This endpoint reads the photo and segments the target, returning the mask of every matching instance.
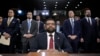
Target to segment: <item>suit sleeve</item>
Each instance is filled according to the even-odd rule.
[[[63,45],[62,49],[66,52],[70,53],[73,52],[72,48],[69,42],[65,36],[63,35],[62,34],[63,38],[62,36],[63,40]]]
[[[36,36],[37,35],[38,27],[38,25],[36,21],[35,23],[34,30],[32,34],[34,35],[32,36]]]
[[[45,23],[41,22],[41,32],[40,30],[41,33],[45,31],[44,28],[44,24]]]
[[[84,18],[80,20],[81,27],[80,25],[81,29],[81,38],[84,38],[84,24],[83,20]]]
[[[38,48],[38,39],[39,35],[37,35],[33,40],[31,43],[30,50],[32,52],[37,52]]]
[[[95,33],[97,38],[99,38],[99,32],[98,34],[99,30],[97,25],[97,21],[95,20],[94,19],[95,23]]]
[[[76,21],[78,22],[77,24],[78,30],[77,35],[80,39],[81,35],[81,28],[80,21]]]
[[[67,31],[67,30],[66,26],[67,28],[66,24],[67,26],[66,19],[63,24],[63,32],[67,38],[68,34],[69,35]]]
[[[13,32],[10,32],[10,35],[13,35],[17,33],[19,29],[19,23],[17,19],[15,25],[14,30],[11,31]]]
[[[21,25],[21,29],[20,29],[22,36],[25,34],[24,29],[24,20]]]

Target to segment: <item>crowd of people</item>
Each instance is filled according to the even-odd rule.
[[[33,19],[33,15],[31,11],[29,11],[26,13],[26,17],[27,17],[21,24],[18,18],[14,17],[15,15],[14,11],[13,9],[9,9],[8,12],[8,16],[9,17],[5,18],[1,16],[0,17],[0,36],[5,36],[5,40],[6,39],[10,38],[10,45],[4,45],[0,43],[0,53],[27,53],[31,51],[32,52],[39,52],[43,50],[56,49],[56,50],[74,53],[100,53],[100,19],[98,17],[94,18],[91,17],[91,10],[89,9],[85,9],[84,12],[84,16],[85,17],[81,18],[77,16],[75,16],[75,14],[73,10],[69,10],[68,13],[68,18],[65,19],[62,24],[61,24],[60,20],[54,20],[54,18],[49,18],[44,22],[42,21],[40,16],[38,15],[37,14],[36,19]],[[53,39],[51,40],[51,37],[53,37]],[[48,42],[51,41],[54,41],[52,42]]]

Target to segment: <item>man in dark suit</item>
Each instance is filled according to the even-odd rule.
[[[36,16],[36,20],[38,24],[38,33],[37,31],[38,34],[44,32],[44,24],[41,20],[41,18],[38,14],[38,16]]]
[[[4,17],[0,16],[0,36],[2,33],[2,24],[3,18]]]
[[[32,45],[31,42],[31,40],[32,42],[37,33],[38,28],[37,23],[36,21],[32,19],[32,12],[28,11],[30,12],[27,12],[27,20],[23,21],[21,27],[22,39],[23,53],[27,53],[28,51],[28,50],[30,47]],[[28,47],[26,46],[29,46],[29,48]]]
[[[33,43],[33,46],[31,47],[31,51],[35,52],[38,51],[36,52],[41,52],[43,50],[57,50],[61,51],[62,50],[66,52],[72,52],[72,49],[69,43],[63,34],[55,32],[56,28],[56,25],[54,20],[52,19],[47,19],[45,23],[45,28],[46,32],[38,34],[35,39],[32,43]]]
[[[2,25],[3,25],[3,34],[5,37],[5,39],[11,38],[10,41],[10,45],[8,46],[4,45],[2,49],[3,49],[3,53],[14,53],[15,51],[14,47],[15,43],[14,40],[15,42],[16,33],[18,32],[19,28],[19,23],[17,19],[15,18],[14,17],[14,10],[13,9],[9,9],[8,12],[8,18],[4,18]]]
[[[97,23],[95,19],[91,18],[91,10],[87,8],[86,10],[85,8],[85,12],[84,10],[85,14],[84,12],[85,16],[82,20],[81,18],[82,30],[82,35],[81,42],[84,42],[84,49],[85,51],[83,52],[95,52],[96,48],[97,36],[98,32],[97,34]]]
[[[63,27],[63,31],[71,45],[73,49],[73,52],[76,53],[78,52],[78,44],[80,39],[81,33],[81,29],[79,21],[75,20],[74,15],[74,13],[71,9],[68,13],[69,18],[64,21]]]
[[[2,26],[3,17],[1,16],[0,16],[0,39],[3,31]],[[2,44],[0,42],[0,53],[2,53]]]
[[[56,32],[62,33],[61,25],[59,20],[57,21],[56,22]]]

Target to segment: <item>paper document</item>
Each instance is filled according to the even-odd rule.
[[[0,39],[0,44],[6,45],[9,46],[10,44],[10,38],[6,39],[5,40],[5,36],[1,36]]]

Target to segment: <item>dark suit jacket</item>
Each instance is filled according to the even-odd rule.
[[[3,30],[2,27],[2,23],[0,26],[0,32],[2,35]]]
[[[59,50],[60,49],[61,49],[67,52],[72,52],[72,49],[69,43],[63,34],[59,33],[55,33],[55,38],[54,36],[55,40],[55,49]],[[41,33],[37,35],[37,36],[32,43],[33,43],[33,46],[31,46],[31,51],[36,51],[40,49],[41,50],[42,49],[43,50],[47,49],[47,33],[45,32],[43,33]]]
[[[41,33],[45,31],[44,28],[44,24],[41,20],[40,22],[39,31],[39,33]]]
[[[7,32],[8,33],[12,36],[13,36],[18,32],[19,28],[19,23],[17,19],[15,17],[11,22],[9,26],[8,27],[7,22],[8,18],[4,18],[3,21],[2,25],[3,29],[3,32]]]
[[[30,34],[33,34],[33,36],[36,36],[38,28],[37,29],[38,25],[37,27],[37,22],[34,20],[32,20],[31,23]],[[28,33],[28,24],[27,20],[26,20],[22,22],[21,29],[22,37],[23,35]]]
[[[63,31],[67,38],[68,35],[75,35],[79,36],[75,39],[79,39],[81,35],[81,31],[80,22],[79,21],[75,21],[74,19],[74,33],[72,33],[72,27],[69,19],[66,19],[64,22],[63,27]]]
[[[81,19],[82,32],[82,36],[85,40],[89,41],[91,38],[91,41],[97,38],[97,24],[96,19],[95,21],[92,17],[92,25],[91,25],[87,22],[86,18],[82,18],[84,19]]]

